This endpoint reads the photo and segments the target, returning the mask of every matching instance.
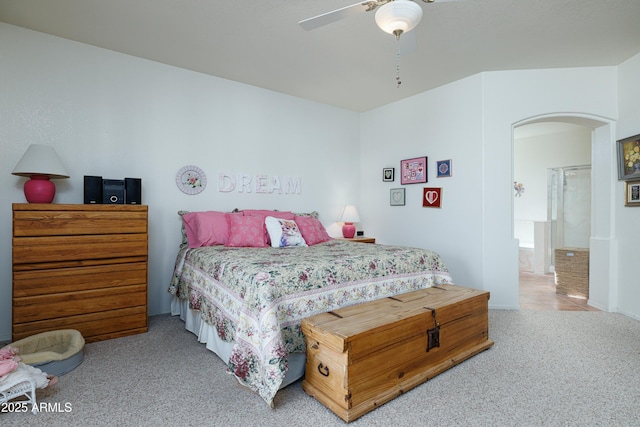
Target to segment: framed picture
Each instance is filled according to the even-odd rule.
[[[394,182],[395,178],[395,168],[383,168],[383,182]]]
[[[401,174],[401,185],[409,184],[422,183],[427,183],[427,156],[410,159],[401,160],[400,166]]]
[[[423,191],[423,198],[422,196],[423,207],[441,208],[442,188],[424,188]]]
[[[403,188],[396,188],[390,190],[390,205],[393,206],[404,206],[405,204],[405,189]]]
[[[450,159],[446,160],[436,161],[437,173],[437,178],[446,177],[451,177],[452,175],[452,161],[453,160]]]
[[[631,180],[640,179],[640,135],[635,136],[624,139],[618,141],[618,160],[619,180]]]
[[[640,206],[640,180],[636,181],[625,181],[625,206]]]

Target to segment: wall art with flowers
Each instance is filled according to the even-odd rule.
[[[618,160],[619,180],[635,180],[640,179],[640,134],[632,137],[626,138],[618,141]]]

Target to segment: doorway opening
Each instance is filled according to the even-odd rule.
[[[519,242],[520,307],[524,309],[545,310],[591,310],[587,303],[589,283],[589,245],[591,234],[591,166],[592,128],[573,123],[550,121],[523,125],[514,129],[514,236]]]

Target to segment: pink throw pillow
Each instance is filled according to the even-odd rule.
[[[235,214],[227,214],[227,218],[229,226],[229,238],[225,246],[232,247],[267,247],[268,245],[265,237],[266,229],[263,216],[247,216]]]
[[[188,242],[190,248],[196,248],[204,246],[223,245],[228,241],[229,235],[229,226],[224,212],[210,211],[204,212],[193,212],[185,214],[182,217]]]
[[[242,215],[249,216],[258,216],[262,218],[263,222],[267,216],[271,216],[277,218],[291,220],[293,220],[295,215],[289,211],[260,210],[250,209],[241,211]],[[271,244],[270,237],[267,229],[265,225],[265,233],[264,237],[266,246],[270,246]]]
[[[285,219],[293,220],[295,215],[289,211],[284,211],[262,210],[254,210],[250,209],[248,210],[242,210],[242,214],[246,216],[261,216],[265,217],[270,216],[278,218]]]
[[[310,246],[333,239],[328,234],[321,222],[317,219],[309,216],[295,216],[294,219],[306,243]]]

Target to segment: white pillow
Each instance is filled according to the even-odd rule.
[[[283,219],[267,216],[265,219],[265,223],[271,242],[272,247],[308,246],[301,234],[299,228],[294,220]]]

